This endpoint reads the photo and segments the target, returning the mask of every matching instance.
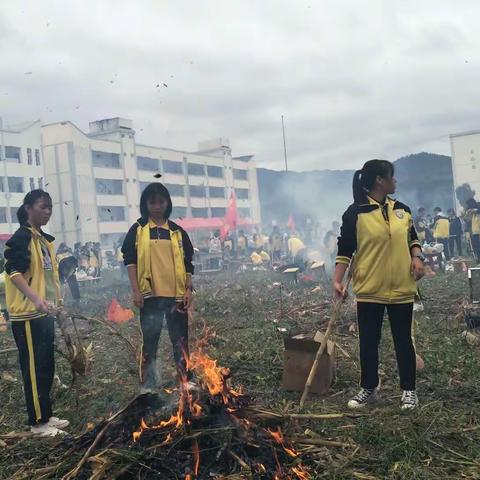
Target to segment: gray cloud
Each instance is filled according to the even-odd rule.
[[[477,19],[480,13],[480,4],[475,0],[464,0],[460,6],[447,0],[388,2],[373,0],[368,2],[326,0],[321,2],[273,0],[259,2],[219,1],[191,2],[184,0],[174,2],[148,1],[65,2],[45,1],[4,2],[0,7],[0,32],[2,68],[0,79],[0,113],[8,123],[39,118],[46,122],[69,119],[85,130],[91,120],[119,115],[133,119],[139,142],[194,150],[199,139],[229,136],[235,154],[255,153],[259,165],[282,169],[283,153],[280,115],[285,114],[290,166],[295,169],[330,168],[351,168],[374,156],[393,158],[421,150],[449,153],[448,133],[479,128],[478,112],[480,64]]]

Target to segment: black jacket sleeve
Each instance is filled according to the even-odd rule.
[[[30,266],[30,254],[29,247],[31,239],[31,232],[26,228],[22,227],[15,232],[15,233],[6,243],[6,247],[4,255],[6,261],[5,266],[5,270],[9,276],[17,273],[23,274],[27,272]]]
[[[186,273],[194,275],[194,266],[192,262],[194,254],[193,246],[187,232],[182,229],[182,238],[184,254],[184,257]]]
[[[124,259],[124,263],[126,266],[131,265],[137,265],[137,257],[136,240],[138,224],[136,222],[129,230],[124,240],[121,250]]]
[[[342,216],[342,223],[340,235],[337,242],[338,248],[336,263],[340,263],[349,264],[352,257],[357,247],[357,240],[356,227],[358,215],[358,207],[353,203]]]

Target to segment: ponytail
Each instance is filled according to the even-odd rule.
[[[34,207],[32,206],[39,200],[43,198],[48,199],[51,203],[51,198],[48,192],[41,189],[35,189],[26,194],[24,198],[23,203],[17,210],[17,218],[20,226],[24,226],[28,224],[28,214],[26,206]]]
[[[354,175],[352,188],[353,192],[354,203],[359,204],[368,203],[367,193],[374,188],[377,177],[387,178],[394,176],[394,165],[390,162],[386,160],[381,160],[375,159],[366,162],[361,170],[357,170]]]

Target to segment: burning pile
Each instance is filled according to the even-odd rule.
[[[285,480],[310,478],[307,469],[301,464],[298,452],[285,440],[280,424],[282,417],[264,414],[251,405],[251,399],[243,393],[232,388],[229,381],[230,373],[228,369],[222,368],[205,352],[205,342],[199,342],[187,362],[187,368],[195,373],[200,386],[199,390],[189,390],[187,379],[183,378],[177,391],[165,390],[167,396],[175,406],[174,413],[167,419],[160,397],[153,395],[142,395],[136,398],[125,408],[90,432],[74,440],[70,450],[87,449],[80,463],[63,478],[67,480],[83,474],[86,463],[90,462],[95,479],[108,478],[181,478],[187,480],[221,478],[251,478]]]

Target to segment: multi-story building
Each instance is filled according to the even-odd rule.
[[[471,131],[469,132],[460,133],[450,135],[452,166],[455,190],[459,186],[466,183],[470,185],[473,190],[480,194],[480,131]],[[455,195],[455,200],[457,203],[457,209],[460,210],[460,206]]]
[[[253,223],[260,223],[260,210],[255,163],[252,156],[233,157],[227,139],[199,143],[199,152],[186,152],[155,146],[137,144],[131,120],[114,118],[91,122],[88,135],[69,121],[42,126],[43,156],[45,160],[45,179],[54,202],[54,214],[51,227],[52,234],[59,240],[72,245],[76,242],[100,241],[104,247],[111,248],[139,216],[139,203],[141,191],[161,173],[161,180],[170,191],[174,207],[172,218],[193,217],[207,218],[224,216],[231,191],[235,190],[239,215],[251,219]]]
[[[8,127],[0,126],[0,235],[4,236],[13,233],[18,227],[16,215],[18,207],[22,204],[25,193],[33,189],[44,187],[44,167],[42,155],[41,130],[41,121],[35,121],[16,126]]]

